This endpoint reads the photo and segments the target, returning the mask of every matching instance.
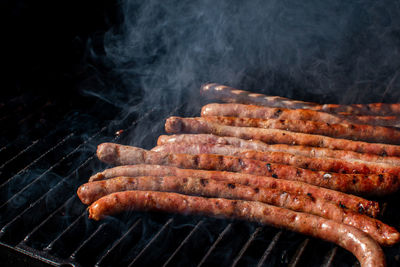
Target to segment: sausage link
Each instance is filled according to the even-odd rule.
[[[357,124],[332,124],[323,122],[299,120],[289,120],[269,119],[249,118],[229,117],[217,116],[206,116],[204,120],[229,126],[250,127],[285,130],[295,132],[328,136],[330,137],[371,142],[393,144],[400,144],[400,130],[389,127],[376,126]]]
[[[387,173],[399,176],[400,174],[400,166],[396,166],[385,164],[366,162],[359,162],[330,158],[316,158],[296,155],[284,152],[264,152],[227,145],[198,143],[187,144],[187,143],[172,143],[154,147],[152,151],[165,153],[206,154],[216,154],[246,158],[294,166],[301,168],[322,171],[351,174],[355,173],[362,174],[374,174]]]
[[[248,127],[239,127],[223,125],[206,121],[204,118],[191,118],[171,117],[166,120],[165,128],[168,133],[206,133],[224,136],[238,137],[244,139],[254,139],[262,141],[266,143],[276,143],[292,145],[300,145],[316,147],[322,147],[332,149],[347,150],[362,153],[368,153],[388,156],[400,156],[400,146],[394,145],[362,142],[343,139],[339,139],[318,135],[291,132],[283,130]]]
[[[102,197],[109,194],[122,191],[137,190],[171,192],[208,197],[216,197],[242,200],[257,201],[297,211],[309,213],[352,226],[368,234],[380,244],[386,246],[393,245],[399,241],[400,235],[394,228],[387,225],[378,220],[361,215],[334,204],[334,203],[315,198],[311,195],[295,195],[276,189],[264,188],[245,186],[240,184],[228,183],[207,179],[188,177],[167,176],[163,177],[141,176],[143,177],[119,177],[108,180],[94,182],[85,184],[80,186],[77,191],[78,196],[83,203],[88,205]]]
[[[263,94],[253,93],[214,83],[210,83],[202,86],[200,90],[201,94],[208,98],[221,100],[227,102],[236,103],[251,104],[269,107],[277,107],[293,109],[308,109],[333,113],[345,112],[354,115],[378,115],[382,116],[393,115],[400,115],[400,103],[387,104],[385,103],[355,104],[346,105],[332,104],[328,104],[320,105],[316,103],[300,101],[277,96],[268,96]]]
[[[344,112],[356,115],[368,115],[375,116],[373,115],[384,116],[394,116],[392,115],[399,116],[400,114],[400,103],[372,103],[368,104],[353,104],[347,105],[331,104],[327,104],[319,105],[312,108],[315,110],[320,110],[325,112],[334,113]]]
[[[310,109],[318,104],[310,102],[306,102],[294,100],[288,98],[276,96],[269,96],[262,94],[252,93],[248,91],[240,90],[227,86],[214,83],[203,84],[199,92],[204,96],[211,99],[218,99],[227,102],[239,103],[260,105],[270,107],[277,107],[295,109]]]
[[[372,217],[376,217],[379,212],[379,207],[378,202],[368,200],[354,195],[346,194],[341,192],[320,187],[301,182],[272,178],[274,177],[259,176],[248,174],[220,171],[199,170],[191,169],[182,169],[170,166],[137,164],[139,165],[125,165],[107,169],[92,176],[89,180],[91,182],[122,176],[134,177],[141,176],[176,176],[182,178],[187,177],[191,177],[221,181],[229,183],[241,184],[256,187],[260,187],[276,189],[298,195],[310,195],[317,199],[321,199],[332,202],[342,207],[346,207],[360,214],[365,214]]]
[[[228,171],[267,176],[283,179],[300,181],[315,185],[340,191],[350,193],[361,195],[385,195],[397,191],[399,185],[397,176],[386,174],[372,174],[368,175],[354,174],[342,174],[308,170],[286,165],[270,163],[256,160],[227,156],[211,154],[200,154],[196,155],[167,153],[160,153],[130,146],[126,146],[110,143],[103,143],[98,146],[97,153],[98,158],[107,163],[119,165],[140,164],[152,164],[165,165],[188,169],[198,169]]]
[[[235,200],[231,200],[219,198],[207,198],[183,195],[175,193],[158,192],[150,191],[126,191],[111,194],[99,199],[88,208],[89,212],[89,218],[99,220],[107,216],[119,213],[128,210],[170,212],[184,214],[198,214],[226,218],[230,218],[251,221],[286,229],[335,243],[353,253],[360,263],[362,267],[378,267],[385,266],[385,257],[383,252],[379,245],[371,238],[366,234],[356,228],[317,216],[309,214],[297,212],[282,208],[273,206],[259,202]]]
[[[393,116],[359,116],[339,114],[335,114],[312,110],[306,109],[295,109],[297,110],[282,108],[273,108],[253,105],[237,104],[233,103],[229,104],[221,104],[214,103],[203,106],[201,113],[201,116],[218,116],[241,117],[267,119],[296,120],[305,120],[316,121],[333,124],[344,123],[353,124],[351,123],[362,124],[369,124],[379,126],[400,126],[400,118]]]
[[[379,155],[363,153],[359,153],[351,151],[339,150],[335,150],[324,148],[304,146],[280,144],[267,144],[258,140],[246,140],[235,137],[218,136],[210,134],[179,134],[175,135],[163,135],[159,136],[157,143],[159,145],[178,143],[184,143],[193,144],[197,143],[206,144],[214,144],[231,145],[236,147],[267,152],[285,152],[297,155],[310,157],[323,158],[331,158],[347,160],[363,163],[364,162],[382,163],[391,165],[400,166],[400,157],[379,156]]]

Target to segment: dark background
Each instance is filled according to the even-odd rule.
[[[288,14],[294,13],[294,18],[283,17],[284,22],[272,24],[272,29],[277,31],[276,48],[282,48],[282,55],[290,54],[285,59],[275,58],[271,66],[263,65],[262,59],[256,59],[256,66],[232,66],[232,73],[227,76],[204,72],[193,79],[193,89],[205,82],[219,82],[244,89],[321,102],[367,102],[374,101],[395,102],[399,100],[400,35],[399,4],[394,1],[383,1],[379,3],[365,0],[345,4],[319,5],[310,1],[299,7],[289,1],[285,1],[273,4],[269,16],[276,13],[278,21],[281,10],[289,9]],[[47,0],[35,1],[21,0],[17,1],[2,1],[0,5],[1,35],[1,62],[3,73],[1,97],[9,97],[25,93],[40,94],[61,98],[66,102],[72,95],[89,97],[83,91],[100,92],[100,97],[113,90],[126,93],[124,86],[132,87],[132,82],[125,83],[119,62],[112,62],[104,54],[104,34],[111,29],[117,29],[124,23],[124,15],[133,15],[145,1],[136,1],[124,6],[125,1],[104,0],[100,1],[51,1]],[[284,47],[293,43],[280,37],[300,33],[309,22],[314,23],[314,34],[306,33],[304,40],[300,40],[298,47]],[[345,18],[348,31],[338,38],[331,34],[324,34],[326,25],[335,25],[336,19],[330,15],[336,15],[340,25],[339,19]],[[206,61],[194,64],[195,72],[213,65],[219,69],[230,68],[229,62],[220,62],[210,59],[210,64]],[[305,53],[305,59],[299,63],[290,58],[294,49],[309,47],[312,54]],[[154,45],[151,39],[147,45],[160,49],[161,59],[165,53],[178,52],[169,50],[162,43]],[[289,29],[294,32],[278,32],[282,26],[286,27],[291,22]],[[242,8],[239,3],[225,13],[234,12]],[[238,55],[235,49],[239,50],[244,48],[240,45],[233,45],[233,55]],[[243,20],[243,14],[251,15],[251,11],[239,13],[237,20]],[[312,18],[307,21],[309,14],[302,11],[312,8]],[[160,7],[160,21],[166,16]],[[241,70],[243,75],[238,78],[234,71]],[[213,55],[205,47],[205,56]],[[178,10],[170,12],[173,16],[180,14]],[[304,20],[308,23],[302,23],[296,31],[296,25]],[[122,10],[128,6],[132,10],[128,12]],[[158,68],[163,71],[169,76],[168,70]],[[227,36],[236,42],[235,36]],[[178,28],[183,25],[171,23]],[[130,67],[124,62],[122,68]],[[206,4],[198,6],[208,9]],[[223,10],[226,6],[215,6]],[[331,22],[324,24],[330,17]],[[298,50],[300,54],[307,51]],[[208,1],[193,1],[197,3]]]
[[[101,53],[102,46],[102,36],[111,26],[117,22],[117,9],[118,1],[79,1],[75,0],[69,1],[52,1],[48,0],[30,1],[1,1],[0,7],[2,59],[1,63],[3,71],[1,95],[5,97],[26,93],[43,94],[67,100],[71,100],[71,95],[80,95],[80,83],[94,76],[105,69],[103,64],[91,61],[88,51],[89,40],[93,40]]]

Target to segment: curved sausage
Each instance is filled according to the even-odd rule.
[[[148,211],[168,212],[184,214],[198,214],[226,218],[231,218],[257,222],[263,224],[283,228],[314,237],[335,243],[354,254],[359,261],[362,267],[380,267],[385,266],[385,257],[383,252],[379,245],[371,238],[366,234],[356,228],[317,216],[309,214],[297,212],[282,208],[273,206],[259,202],[235,200],[231,200],[219,198],[207,198],[183,195],[175,193],[158,192],[150,191],[126,191],[111,194],[101,198],[95,202],[88,208],[89,212],[89,218],[99,220],[107,216],[119,213],[127,210]]]
[[[114,178],[120,176],[136,177],[139,176],[176,176],[182,178],[187,177],[191,177],[221,181],[229,183],[236,183],[256,187],[262,187],[280,190],[299,195],[309,195],[327,201],[333,202],[342,207],[346,207],[360,214],[365,214],[369,216],[376,217],[379,212],[379,207],[378,202],[368,200],[354,195],[346,194],[341,192],[320,187],[301,182],[272,178],[274,177],[259,176],[248,174],[220,171],[199,170],[191,169],[182,169],[170,166],[138,164],[139,165],[125,165],[107,169],[92,176],[89,180],[90,182]]]
[[[309,213],[329,219],[355,227],[368,234],[380,244],[385,246],[397,243],[400,239],[400,235],[394,228],[387,225],[378,220],[365,216],[323,200],[315,198],[311,195],[296,195],[276,189],[246,186],[239,184],[227,183],[210,179],[205,179],[189,177],[185,177],[167,176],[163,177],[141,176],[142,177],[119,177],[108,180],[93,182],[82,185],[78,188],[77,193],[82,202],[89,205],[98,199],[106,195],[116,192],[134,190],[154,191],[171,192],[208,197],[216,197],[242,200],[257,201],[297,211]]]

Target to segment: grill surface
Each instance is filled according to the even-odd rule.
[[[43,264],[71,266],[169,266],[211,266],[215,265],[232,266],[352,266],[358,264],[354,256],[344,250],[329,243],[286,231],[251,223],[194,216],[135,212],[127,212],[116,217],[97,222],[89,220],[84,206],[76,196],[76,189],[92,174],[107,167],[95,158],[96,145],[102,142],[110,141],[150,148],[155,144],[156,137],[163,132],[164,119],[172,114],[189,116],[195,114],[185,114],[183,106],[173,110],[150,109],[139,117],[133,113],[115,120],[114,115],[121,111],[103,102],[85,99],[72,106],[63,106],[53,99],[22,97],[6,99],[0,105],[2,121],[8,121],[7,127],[3,127],[0,152],[0,228],[1,255],[6,262],[13,263],[23,255],[27,255],[28,264]],[[384,221],[398,228],[400,224],[400,217],[395,209],[399,199],[398,194],[382,201],[383,206],[382,217]],[[400,245],[385,249],[389,266],[399,266]],[[80,112],[68,112],[76,109]]]

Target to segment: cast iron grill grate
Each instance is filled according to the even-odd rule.
[[[354,256],[332,244],[287,231],[245,222],[192,216],[135,212],[127,212],[116,217],[97,222],[89,220],[85,208],[76,195],[76,190],[91,174],[106,167],[94,157],[97,143],[114,141],[150,148],[159,134],[163,133],[163,121],[169,115],[186,115],[183,107],[167,112],[158,108],[151,109],[142,116],[131,114],[123,116],[121,120],[112,120],[118,110],[100,103],[75,107],[76,112],[69,112],[70,106],[62,106],[42,96],[27,102],[26,97],[11,98],[0,105],[1,121],[7,121],[7,126],[2,128],[0,155],[0,236],[1,250],[4,255],[9,251],[14,251],[16,256],[28,255],[50,265],[77,266],[207,266],[221,265],[226,266],[353,266],[358,264]],[[381,215],[384,221],[399,228],[400,218],[396,211],[396,204],[400,197],[396,195],[383,201],[383,211]],[[400,245],[385,249],[389,267],[399,265]]]

